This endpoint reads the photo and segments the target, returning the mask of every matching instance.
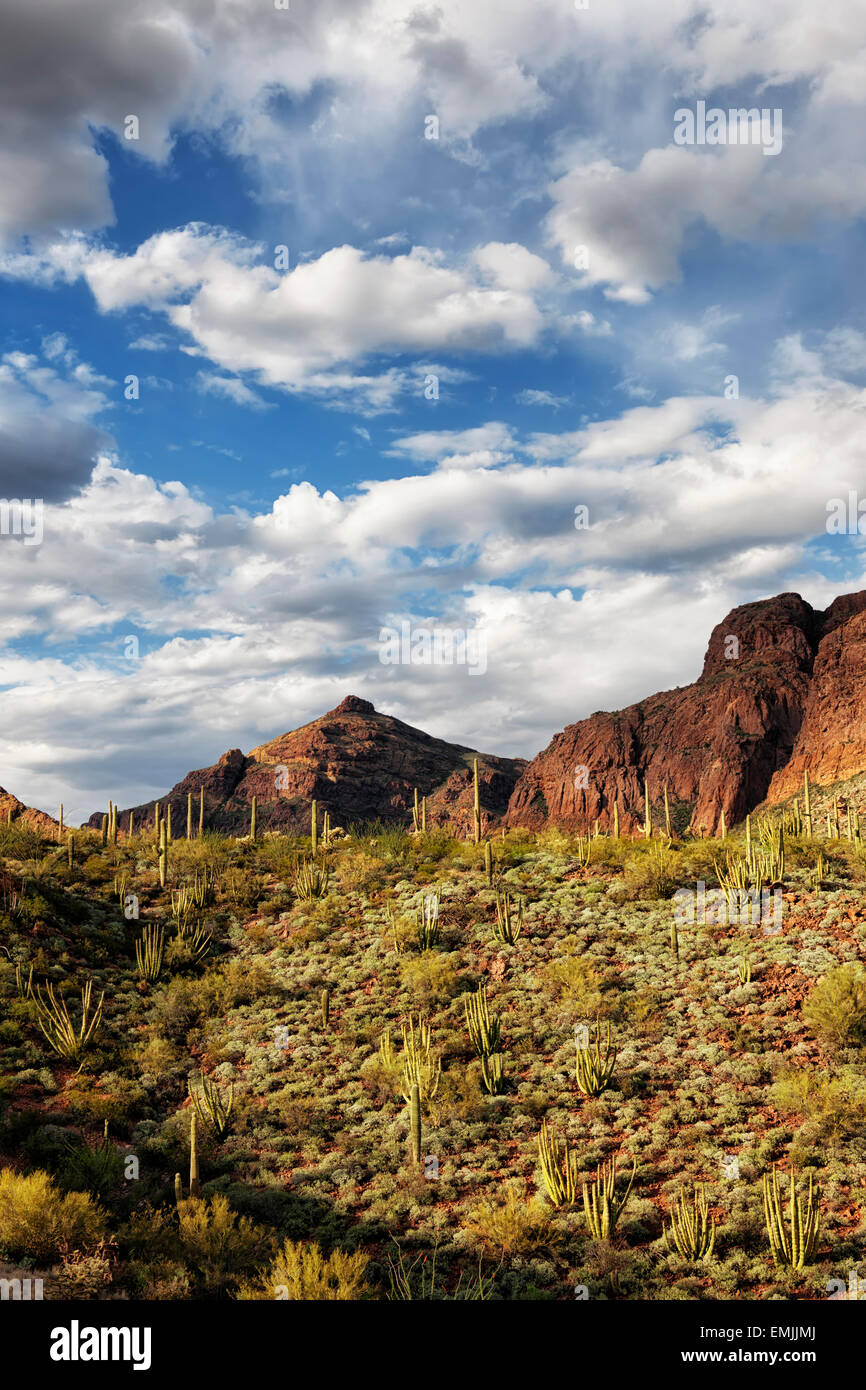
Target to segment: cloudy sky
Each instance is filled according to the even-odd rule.
[[[0,497],[43,501],[42,537],[0,534],[1,784],[28,802],[77,821],[114,798],[124,805],[162,793],[187,771],[311,720],[351,692],[432,733],[493,752],[531,756],[568,722],[696,677],[711,628],[733,605],[793,588],[816,606],[865,585],[862,536],[827,534],[827,502],[866,489],[866,324],[863,317],[866,9],[847,0],[732,0],[712,8],[696,0],[429,0],[148,0],[0,0]],[[403,623],[483,633],[487,668],[382,664],[380,631]],[[782,149],[752,143],[676,143],[677,112],[700,104],[781,112]]]

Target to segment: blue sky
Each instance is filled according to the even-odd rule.
[[[863,583],[862,537],[826,535],[826,503],[853,488],[863,491],[865,335],[862,296],[866,178],[861,144],[866,17],[833,0],[816,12],[790,0],[709,11],[688,0],[653,9],[629,0],[576,10],[567,0],[400,3],[396,0],[293,0],[289,12],[244,0],[213,7],[183,0],[136,9],[101,0],[75,5],[2,0],[0,21],[0,493],[44,500],[42,543],[0,536],[4,785],[29,802],[83,818],[107,800],[140,802],[235,745],[245,749],[332,708],[349,691],[435,734],[497,752],[530,756],[567,722],[695,678],[711,628],[735,604],[793,588],[818,607]],[[380,630],[405,621],[484,633],[486,671],[382,664]],[[675,146],[675,111],[707,106],[779,109],[785,138],[774,156],[758,145]],[[590,527],[574,529],[575,505],[589,507]]]

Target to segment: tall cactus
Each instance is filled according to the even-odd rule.
[[[596,1034],[594,1046],[582,1046],[576,1037],[576,1079],[578,1087],[583,1094],[594,1097],[600,1095],[608,1086],[613,1076],[618,1051],[612,1046],[610,1025],[608,1023],[604,1053],[601,1049],[601,1035],[600,1024],[596,1019]]]
[[[619,840],[620,836],[620,816],[619,797],[617,794],[614,804],[614,819],[613,834],[615,839]]]
[[[198,1085],[194,1086],[192,1080],[188,1080],[188,1091],[193,1104],[195,1113],[204,1125],[210,1123],[218,1140],[224,1139],[231,1130],[231,1114],[233,1103],[233,1084],[229,1085],[228,1097],[225,1101],[215,1082],[204,1073],[200,1073]]]
[[[410,1101],[410,1128],[412,1159],[415,1165],[421,1164],[422,1131],[420,1092],[419,1085],[416,1083],[411,1086]]]
[[[593,1238],[598,1241],[608,1241],[615,1228],[618,1219],[627,1201],[633,1185],[636,1169],[635,1160],[627,1189],[621,1198],[617,1198],[615,1192],[617,1173],[615,1158],[598,1166],[595,1177],[588,1186],[585,1181],[582,1186],[583,1205],[588,1227]]]
[[[67,847],[67,862],[69,870],[73,868],[74,860],[74,836],[71,830],[68,832]]]
[[[644,824],[644,837],[648,839],[652,836],[652,816],[648,785],[648,780],[645,778],[644,789],[645,815]]]
[[[166,884],[167,867],[168,857],[168,848],[166,822],[160,820],[159,837],[159,845],[158,862],[160,887],[164,888]]]
[[[696,1183],[691,1203],[687,1201],[681,1186],[678,1199],[670,1209],[671,1227],[662,1227],[666,1248],[673,1253],[674,1247],[683,1259],[693,1261],[710,1259],[714,1250],[716,1223],[709,1213],[709,1203],[702,1185]]]
[[[539,1158],[541,1166],[543,1183],[548,1196],[554,1206],[572,1205],[576,1201],[578,1178],[578,1163],[576,1154],[570,1148],[567,1142],[561,1142],[549,1131],[546,1119],[542,1123],[539,1139]]]
[[[196,1116],[196,1111],[193,1107],[191,1112],[190,1135],[190,1157],[189,1161],[190,1177],[190,1198],[199,1197],[201,1189],[197,1149]]]
[[[478,759],[474,758],[473,775],[474,805],[473,816],[474,814],[474,839],[476,844],[479,844],[481,840],[481,819]]]
[[[666,835],[670,840],[672,837],[672,832],[670,810],[667,783],[664,786],[664,807],[665,817]]]
[[[143,981],[154,983],[159,979],[163,964],[165,937],[164,929],[152,923],[144,926],[141,939],[136,944],[136,958],[139,974]]]
[[[311,841],[312,853],[315,858],[318,848],[318,829],[317,806],[317,801],[313,799],[311,810]]]
[[[205,801],[204,788],[203,784],[200,790],[199,819],[199,838],[203,837],[204,831]]]
[[[64,807],[63,803],[60,803],[59,828],[58,835],[58,839],[62,841],[64,829]]]
[[[166,843],[170,844],[172,840],[172,804],[169,800],[166,807]]]
[[[321,1007],[323,1028],[326,1029],[329,1027],[330,1014],[330,990],[326,987],[322,989],[321,1000]]]
[[[791,1168],[787,1221],[783,1214],[777,1170],[774,1163],[772,1175],[764,1174],[762,1184],[765,1221],[774,1264],[800,1270],[811,1258],[816,1247],[820,1228],[820,1192],[813,1189],[813,1174],[809,1173],[809,1192],[806,1197],[796,1194],[796,1172]]]
[[[253,795],[251,802],[250,837],[253,842],[257,837],[257,797]]]
[[[108,828],[108,817],[103,814],[101,822],[101,842],[103,846],[107,846]]]
[[[486,984],[482,984],[476,994],[464,994],[464,1007],[466,1023],[473,1049],[479,1057],[487,1056],[499,1050],[501,1035],[501,1022],[498,1016],[492,1018],[489,1008]]]
[[[192,838],[192,825],[193,821],[192,798],[192,791],[188,792],[187,805],[187,832],[186,837],[189,842]]]
[[[811,839],[813,835],[813,827],[808,770],[804,769],[804,817],[807,837]]]
[[[493,858],[491,841],[485,841],[484,852],[486,882],[488,887],[492,887],[493,881]]]

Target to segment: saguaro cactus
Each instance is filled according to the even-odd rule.
[[[250,837],[253,842],[257,837],[257,797],[254,795],[251,802]]]
[[[326,987],[322,989],[321,1000],[322,1022],[324,1028],[327,1029],[329,1025],[330,1011],[330,990]]]
[[[617,794],[614,804],[614,823],[613,830],[614,838],[618,840],[620,837],[620,818],[619,797]]]
[[[318,844],[317,801],[313,799],[311,810],[311,845],[313,857],[317,854]]]
[[[474,839],[476,844],[480,843],[481,839],[481,819],[478,759],[474,759],[473,779],[474,799]]]
[[[486,882],[488,886],[492,886],[493,880],[493,865],[492,846],[490,841],[486,841],[484,849]]]
[[[670,840],[672,833],[668,789],[667,784],[664,785],[664,806],[665,816],[666,834]]]
[[[410,1128],[412,1159],[414,1164],[419,1165],[421,1161],[422,1131],[420,1096],[420,1086],[416,1083],[411,1086],[410,1101]]]
[[[188,791],[187,806],[187,839],[188,841],[192,839],[192,821],[193,817],[192,806],[192,793]]]
[[[804,768],[804,819],[806,827],[806,835],[811,839],[813,835],[813,829],[809,779],[808,771]]]
[[[644,794],[645,806],[644,837],[648,839],[652,836],[652,816],[648,785],[648,780],[645,778]]]
[[[68,834],[67,845],[67,859],[68,867],[72,869],[74,862],[74,836],[71,829]]]
[[[199,1197],[201,1190],[197,1149],[196,1118],[196,1112],[194,1108],[191,1113],[190,1136],[190,1198]]]
[[[204,829],[205,799],[204,792],[204,788],[203,785],[200,789],[199,822],[199,837],[203,837]]]
[[[159,847],[158,862],[160,887],[164,889],[166,882],[167,867],[168,855],[168,848],[166,824],[164,820],[160,822],[159,833]]]

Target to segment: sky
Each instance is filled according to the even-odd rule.
[[[0,784],[25,801],[76,823],[108,802],[142,803],[233,747],[248,749],[325,713],[350,692],[436,736],[502,755],[531,757],[568,723],[696,678],[711,629],[733,606],[793,589],[817,607],[866,584],[857,506],[866,493],[864,266],[866,9],[847,0],[733,0],[713,8],[692,0],[471,0],[148,0],[0,0]],[[401,656],[424,655],[424,633],[464,634],[466,662],[388,660],[387,632],[410,632]],[[853,494],[852,524],[827,530],[834,501]],[[728,117],[738,109],[767,112],[762,126]]]

